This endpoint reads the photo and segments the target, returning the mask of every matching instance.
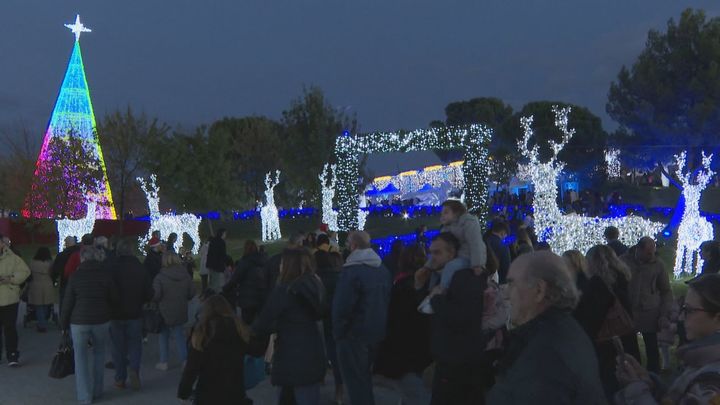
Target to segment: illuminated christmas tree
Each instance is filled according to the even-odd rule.
[[[108,178],[96,129],[96,123],[83,64],[79,39],[82,32],[92,32],[82,24],[78,15],[75,24],[65,24],[75,35],[75,42],[66,73],[48,126],[37,162],[31,191],[26,200],[23,212],[23,217],[40,218],[55,218],[60,217],[81,218],[85,216],[87,211],[86,194],[97,195],[96,219],[116,219]]]

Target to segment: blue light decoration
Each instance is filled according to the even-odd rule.
[[[79,39],[82,32],[92,32],[82,24],[78,15],[74,24],[65,24],[75,34],[75,42],[60,91],[46,131],[41,150],[36,165],[31,191],[26,200],[22,213],[25,218],[53,218],[62,213],[56,212],[59,207],[51,207],[47,199],[48,175],[52,167],[64,164],[50,153],[50,143],[53,138],[64,139],[70,137],[81,139],[86,144],[86,153],[94,155],[101,164],[103,178],[97,189],[97,200],[96,219],[116,219],[116,215],[104,160],[96,129],[96,122],[85,73]],[[81,202],[73,207],[71,216],[78,218],[85,215],[87,202],[79,184],[75,184],[78,193],[82,194]],[[77,177],[74,173],[65,177],[66,183],[71,184],[79,182]]]
[[[401,240],[406,246],[417,242],[417,233],[411,233],[413,234],[408,234],[392,236],[381,238],[372,239],[371,244],[376,247],[379,255],[383,257],[390,253],[391,245],[397,240]],[[431,240],[437,236],[440,232],[436,230],[429,230],[424,233],[426,240]]]

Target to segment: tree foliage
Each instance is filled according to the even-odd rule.
[[[334,155],[335,141],[337,136],[346,130],[355,133],[357,129],[357,121],[329,103],[321,89],[317,87],[303,88],[303,93],[299,98],[292,101],[290,107],[282,113],[282,123],[284,127],[282,138],[284,153],[283,159],[286,168],[283,174],[292,187],[289,191],[300,199],[309,202],[318,200],[320,186],[316,177],[322,170],[324,164],[332,161]]]
[[[552,153],[548,140],[559,142],[563,136],[554,123],[555,117],[552,111],[552,106],[556,104],[560,107],[571,106],[572,110],[569,116],[569,127],[575,129],[575,135],[559,154],[559,159],[565,163],[567,171],[575,172],[582,178],[595,178],[596,168],[603,165],[608,135],[602,126],[600,118],[590,112],[587,108],[561,102],[549,101],[536,101],[527,104],[504,124],[504,133],[508,134],[515,142],[523,136],[523,130],[520,124],[520,117],[533,115],[534,119],[533,126],[534,134],[530,147],[534,144],[539,144],[540,159],[548,159]]]
[[[701,149],[716,148],[715,138],[720,130],[720,18],[707,19],[704,11],[688,9],[682,13],[678,22],[670,18],[665,33],[654,30],[649,31],[645,48],[630,68],[623,66],[619,73],[616,81],[611,84],[606,109],[610,116],[628,130],[626,134],[613,139],[624,150],[622,155],[648,167],[667,162],[674,153],[687,149],[689,166],[699,162]]]
[[[118,110],[104,117],[97,130],[101,143],[111,188],[114,193],[114,200],[119,218],[123,217],[127,209],[128,193],[133,190],[138,190],[136,179],[142,168],[143,150],[150,139],[162,137],[171,129],[165,124],[159,123],[157,118],[150,119],[143,113],[138,116],[129,107],[123,112]]]

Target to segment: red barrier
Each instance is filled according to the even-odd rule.
[[[57,234],[55,221],[51,220],[30,220],[22,218],[16,219],[0,218],[0,233],[9,237],[16,246],[31,244],[57,244]],[[97,220],[94,227],[93,235],[110,237],[117,236],[138,236],[146,234],[149,228],[150,223],[146,221],[124,220],[125,221],[113,220]]]

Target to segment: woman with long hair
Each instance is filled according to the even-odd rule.
[[[309,251],[305,249],[286,249],[282,254],[280,272],[277,285],[270,294],[265,305],[252,326],[252,331],[261,338],[276,333],[272,363],[271,382],[280,389],[280,404],[292,403],[290,397],[294,396],[294,401],[299,405],[313,405],[319,403],[319,389],[325,375],[327,364],[320,329],[318,323],[326,312],[325,293],[323,285],[315,273],[315,263]]]
[[[573,249],[564,252],[562,256],[566,261],[578,288],[581,292],[585,287],[588,280],[588,266],[586,257],[578,250]]]
[[[630,317],[632,313],[628,288],[631,275],[629,268],[616,255],[612,248],[606,245],[596,245],[588,251],[586,256],[587,262],[588,280],[582,291],[582,295],[579,303],[575,310],[574,316],[594,343],[598,359],[601,379],[609,401],[619,387],[615,372],[615,364],[616,350],[611,340],[602,339],[601,330],[609,324],[605,323],[612,317],[616,318],[624,310],[626,317]],[[639,349],[633,328],[619,336],[627,353],[639,358]]]
[[[265,258],[260,252],[258,246],[254,240],[249,239],[244,242],[243,255],[236,265],[232,276],[228,282],[223,288],[223,294],[233,306],[237,306],[241,308],[241,317],[245,323],[250,324],[254,321],[259,310],[263,303],[266,294],[263,273],[263,268],[265,264]]]
[[[34,307],[37,320],[37,331],[44,334],[47,330],[47,320],[53,313],[54,304],[57,302],[57,298],[50,272],[52,261],[50,250],[46,247],[39,247],[29,266],[31,273],[32,280],[29,284],[28,297],[28,304]]]
[[[212,295],[203,304],[198,321],[193,330],[190,339],[188,358],[178,389],[178,398],[185,400],[191,397],[195,383],[195,405],[240,405],[253,403],[247,398],[244,383],[244,357],[252,350],[249,344],[250,329],[236,316],[232,307],[222,295]]]

